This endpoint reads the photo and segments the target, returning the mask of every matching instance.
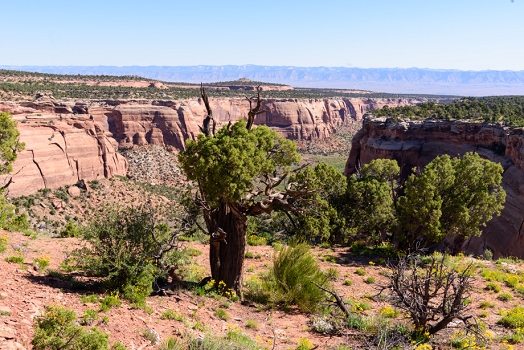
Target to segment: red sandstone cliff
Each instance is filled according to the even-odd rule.
[[[125,176],[127,171],[127,162],[125,158],[116,152],[117,144],[100,124],[86,118],[64,119],[48,117],[35,117],[21,120],[15,117],[19,121],[20,140],[26,144],[25,150],[20,153],[13,166],[13,181],[8,188],[10,197],[14,197],[34,193],[41,188],[55,189],[65,185],[73,184],[82,179],[88,181],[116,175]]]
[[[179,101],[126,100],[72,101],[59,102],[49,97],[44,96],[34,101],[14,102],[0,102],[0,112],[10,111],[19,122],[21,138],[26,144],[26,149],[14,164],[14,181],[9,188],[12,197],[36,192],[40,188],[55,188],[76,182],[81,179],[90,180],[102,177],[109,177],[115,174],[125,175],[127,168],[124,158],[114,152],[117,147],[123,148],[138,145],[152,144],[179,150],[184,149],[186,139],[196,137],[206,112],[201,99],[190,99]],[[391,107],[420,103],[426,101],[413,99],[332,98],[328,99],[267,99],[262,108],[269,111],[258,116],[254,123],[267,125],[289,139],[322,139],[330,136],[339,125],[360,119],[364,112],[387,105]],[[249,110],[249,103],[243,98],[219,99],[209,99],[215,118],[220,125],[246,117]]]
[[[484,229],[482,236],[473,238],[465,244],[464,249],[472,254],[481,255],[487,249],[493,250],[495,257],[504,256],[516,256],[524,258],[524,129],[505,127],[498,125],[459,121],[428,120],[422,121],[403,121],[396,123],[390,118],[364,118],[362,130],[352,140],[352,148],[346,166],[346,174],[353,173],[357,164],[368,164],[372,159],[383,158],[395,159],[401,167],[402,175],[406,177],[413,167],[423,167],[437,156],[444,154],[455,156],[473,151],[490,160],[501,163],[504,169],[503,186],[507,193],[507,201],[500,217],[493,218]],[[505,153],[499,156],[492,151],[493,145],[505,145]]]

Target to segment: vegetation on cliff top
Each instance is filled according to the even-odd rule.
[[[469,97],[461,98],[446,104],[440,104],[432,102],[423,103],[416,106],[409,106],[390,108],[386,106],[382,109],[373,111],[373,115],[378,116],[390,116],[396,118],[408,118],[414,120],[421,120],[429,118],[444,119],[469,120],[487,122],[491,123],[504,122],[510,125],[524,127],[524,96],[497,96],[495,97],[480,97],[482,98]]]
[[[153,99],[170,100],[194,98],[200,97],[200,89],[193,84],[182,83],[160,82],[165,86],[158,88],[153,86],[147,87],[115,86],[88,85],[87,82],[123,82],[135,81],[154,82],[154,80],[131,76],[95,76],[50,74],[4,70],[0,70],[0,99],[19,100],[33,99],[37,93],[47,93],[58,99]],[[264,91],[266,98],[276,99],[283,98],[297,98],[318,99],[335,97],[342,98],[403,98],[432,99],[453,98],[453,96],[405,94],[395,94],[368,92],[357,92],[353,90],[331,89],[318,89],[296,88],[292,90],[278,91],[274,90]],[[222,97],[226,98],[239,97],[244,98],[247,91],[239,90],[211,90],[207,91],[210,97]],[[242,86],[248,84],[244,82],[233,81],[213,83],[221,86],[225,84]],[[280,85],[271,83],[251,82],[247,85],[259,84],[264,85]]]

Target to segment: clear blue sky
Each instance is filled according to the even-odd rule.
[[[0,0],[2,28],[0,32],[0,65],[171,65],[240,65],[245,64],[311,66],[341,66],[371,68],[408,67],[471,70],[524,70],[524,0],[385,0],[237,0],[195,0],[191,1],[131,0]]]

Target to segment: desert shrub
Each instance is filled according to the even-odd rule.
[[[103,285],[108,291],[120,291],[123,297],[138,305],[142,304],[147,296],[151,293],[155,279],[164,276],[170,271],[175,270],[183,255],[177,248],[176,236],[166,224],[157,223],[154,215],[149,208],[143,207],[128,208],[117,210],[108,208],[87,227],[83,237],[86,243],[82,248],[74,250],[70,254],[76,268],[82,269],[92,276],[98,276],[103,278]]]
[[[267,243],[267,241],[265,237],[261,237],[256,235],[251,235],[247,236],[247,244],[253,246],[266,245]]]
[[[122,343],[117,341],[118,342],[116,342],[112,345],[110,349],[113,350],[127,350],[127,349]]]
[[[117,308],[121,306],[121,302],[117,295],[110,295],[103,298],[100,302],[100,310],[106,312],[104,311],[108,311],[111,308]]]
[[[35,258],[33,261],[34,265],[36,266],[38,270],[44,270],[49,266],[50,262],[50,257],[48,256],[40,256],[42,257]]]
[[[463,269],[461,273],[446,265],[446,256],[432,255],[427,263],[423,263],[418,255],[410,255],[405,258],[400,258],[396,264],[390,266],[391,270],[388,288],[393,292],[390,296],[393,305],[407,312],[414,324],[415,330],[427,332],[431,335],[445,329],[448,324],[456,318],[462,318],[466,323],[468,318],[464,318],[467,307],[466,301],[472,288],[471,282],[473,277],[469,271],[469,267]],[[430,321],[435,322],[430,325]]]
[[[258,327],[258,323],[254,320],[247,320],[246,323],[246,328],[257,330],[259,326]]]
[[[7,235],[3,234],[1,235],[0,236],[0,253],[3,253],[7,248],[7,244],[9,240]]]
[[[68,220],[68,221],[65,226],[60,232],[60,237],[77,237],[81,236],[82,230],[81,228],[77,226],[73,220]]]
[[[25,259],[23,255],[19,254],[15,255],[7,257],[4,259],[6,262],[13,263],[23,264]]]
[[[355,270],[355,274],[362,276],[366,275],[366,271],[363,269],[359,268]]]
[[[479,305],[479,306],[481,309],[494,308],[495,306],[496,305],[489,301],[482,301]]]
[[[230,318],[228,314],[225,310],[219,308],[215,310],[215,315],[222,320],[226,321]]]
[[[172,310],[167,310],[159,317],[163,320],[174,320],[182,322],[185,318],[184,315],[183,315]]]
[[[514,344],[516,344],[524,342],[524,331],[522,328],[518,328],[513,332],[512,332],[505,336],[504,337],[503,339],[509,343]]]
[[[97,295],[93,294],[89,295],[84,295],[80,296],[80,300],[84,303],[97,303],[101,300],[100,299]]]
[[[270,297],[270,293],[266,287],[265,289],[265,281],[258,276],[252,275],[247,278],[244,282],[244,297],[248,300],[258,303],[263,304],[268,304]]]
[[[313,312],[319,309],[320,303],[326,299],[325,292],[318,288],[315,284],[320,285],[324,285],[329,282],[326,274],[322,272],[310,251],[310,247],[304,243],[287,246],[275,254],[274,263],[266,280],[266,286],[267,290],[272,292],[271,297],[273,302],[289,305],[295,304],[304,312]]]
[[[35,324],[35,333],[31,343],[34,350],[74,350],[78,349],[95,350],[101,350],[108,349],[108,339],[109,335],[102,332],[96,328],[86,329],[76,324],[77,317],[74,311],[57,305],[46,306],[44,315],[36,319]]]
[[[500,292],[501,288],[498,284],[494,283],[488,283],[486,286],[486,290],[495,292],[496,293]]]
[[[507,311],[503,314],[502,318],[497,321],[497,323],[505,327],[510,328],[520,328],[524,327],[524,307],[517,306]]]
[[[379,310],[380,314],[381,315],[387,318],[394,318],[400,315],[400,312],[390,306],[386,305]]]
[[[497,296],[497,300],[498,299],[505,302],[509,301],[513,299],[513,296],[509,293],[505,292],[507,293],[502,293]]]
[[[370,284],[374,284],[375,282],[375,278],[371,277],[369,277],[365,279],[365,283]]]

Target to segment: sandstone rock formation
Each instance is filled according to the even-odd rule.
[[[13,166],[13,180],[9,187],[9,196],[14,197],[33,193],[42,188],[55,189],[62,186],[73,184],[83,179],[87,181],[117,175],[125,175],[127,170],[127,160],[115,151],[117,146],[110,134],[99,124],[89,119],[64,119],[45,117],[19,120],[20,140],[26,144],[25,150],[20,153]]]
[[[14,166],[14,180],[10,187],[10,196],[18,196],[36,192],[40,188],[53,188],[76,183],[79,179],[91,180],[116,174],[125,175],[127,167],[125,159],[114,151],[117,147],[121,149],[151,144],[174,150],[184,150],[186,139],[195,139],[200,132],[199,127],[206,113],[205,107],[201,99],[189,99],[178,101],[154,100],[105,100],[57,101],[51,96],[42,95],[34,101],[12,102],[0,102],[0,112],[10,111],[19,122],[22,141],[26,143],[26,150],[20,154]],[[330,136],[339,125],[359,120],[364,112],[387,105],[391,107],[423,103],[425,99],[332,98],[328,99],[267,99],[261,108],[269,111],[257,116],[255,124],[265,124],[289,139],[300,140],[322,139]],[[218,126],[247,117],[250,105],[245,98],[211,98],[210,103]]]
[[[507,193],[507,201],[500,217],[493,218],[483,230],[483,234],[466,242],[464,248],[467,252],[477,255],[482,255],[486,249],[492,250],[495,257],[504,256],[517,256],[524,259],[524,129],[505,127],[498,125],[461,121],[429,120],[421,121],[405,121],[395,122],[391,119],[367,117],[363,119],[363,127],[353,139],[350,153],[346,166],[346,175],[353,174],[358,164],[368,164],[372,159],[384,158],[395,159],[399,163],[403,177],[407,176],[414,167],[423,167],[437,156],[444,154],[455,156],[474,151],[486,158],[501,164],[504,169],[503,186]]]

